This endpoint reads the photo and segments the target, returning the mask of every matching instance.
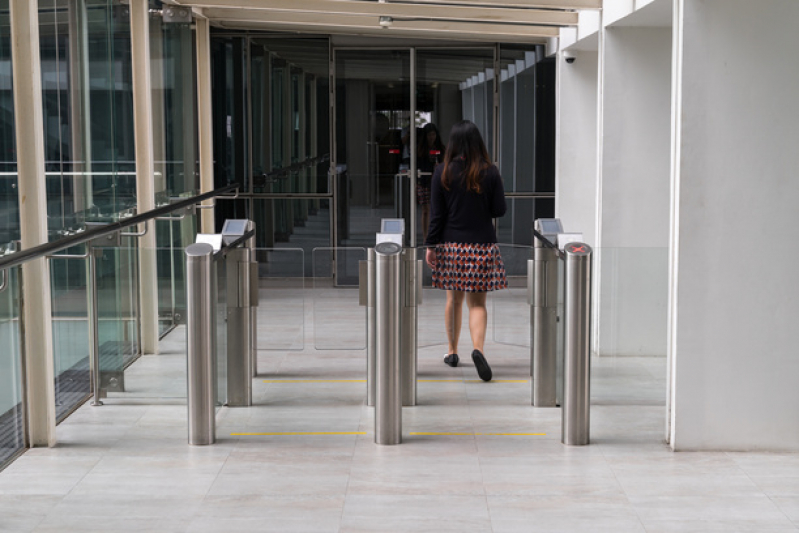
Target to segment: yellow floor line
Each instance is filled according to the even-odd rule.
[[[491,380],[491,383],[529,383],[529,380],[509,380],[511,379],[505,380],[500,379],[496,380]],[[474,379],[472,380],[464,380],[465,382],[470,383],[482,383],[483,381],[478,379]]]
[[[367,432],[357,431],[355,432],[264,432],[242,433],[231,433],[231,436],[313,436],[346,435],[366,435]]]
[[[366,383],[365,379],[285,379],[273,379],[271,380],[263,380],[263,383],[280,383],[284,384],[305,383]],[[469,383],[481,383],[484,381],[477,379],[472,380],[456,379],[418,379],[417,382],[447,382],[460,383],[464,382]],[[505,380],[500,379],[496,380],[492,380],[491,383],[529,383],[529,380]]]
[[[285,379],[277,379],[273,380],[263,380],[264,383],[365,383],[367,379],[299,379],[295,380]]]
[[[546,433],[472,433],[450,432],[410,432],[410,435],[429,436],[546,436]]]

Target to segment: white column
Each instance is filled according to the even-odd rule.
[[[13,87],[19,190],[19,199],[22,248],[26,249],[46,243],[48,239],[42,103],[39,39],[38,0],[11,0],[9,5],[12,42]],[[50,278],[49,266],[45,257],[25,263],[22,267],[23,277],[22,295],[24,303],[24,344],[26,375],[26,393],[29,445],[34,446],[51,446],[55,444],[55,400]]]
[[[799,284],[797,278],[799,227],[799,156],[795,147],[799,146],[799,71],[796,67],[796,51],[799,47],[799,4],[794,0],[679,0],[675,25],[677,74],[672,99],[674,111],[672,189],[673,196],[669,347],[673,368],[671,445],[677,450],[742,450],[799,451],[799,361],[795,332],[799,316]]]
[[[152,103],[149,16],[148,0],[130,0],[130,11],[132,56],[132,68],[135,144],[137,177],[137,209],[140,214],[155,208],[155,195]],[[154,222],[149,222],[150,229],[145,236],[139,238],[140,278],[139,282],[140,298],[141,349],[144,354],[154,354],[158,352],[158,314],[156,248]]]
[[[211,77],[210,29],[208,19],[196,17],[197,88],[200,177],[200,193],[209,192],[214,189],[213,156]],[[215,228],[214,215],[214,209],[202,209],[201,214],[201,233],[213,233]],[[206,204],[211,204],[209,200]]]
[[[561,219],[565,231],[582,233],[584,241],[592,246],[596,246],[597,132],[598,95],[598,54],[596,50],[583,50],[571,53],[577,56],[573,63],[567,63],[562,53],[557,56],[558,97],[557,104],[556,216]]]

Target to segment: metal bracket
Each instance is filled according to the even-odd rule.
[[[122,247],[120,231],[115,233],[96,238],[90,241],[87,244],[94,247]],[[106,226],[108,224],[93,222],[86,222],[87,229],[94,227]]]

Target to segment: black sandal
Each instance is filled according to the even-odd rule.
[[[487,382],[492,379],[492,371],[489,365],[481,351],[475,349],[472,353],[472,358],[476,368],[478,375],[483,381]]]
[[[444,359],[445,364],[446,364],[452,367],[457,367],[459,362],[459,358],[458,354],[454,353],[452,354],[446,355]]]

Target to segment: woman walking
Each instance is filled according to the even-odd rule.
[[[431,246],[427,249],[426,261],[433,271],[433,286],[447,291],[445,318],[448,341],[448,352],[443,362],[455,368],[459,363],[458,348],[464,299],[469,309],[469,328],[473,347],[472,358],[480,378],[485,381],[491,381],[492,371],[483,353],[487,323],[486,292],[507,287],[504,265],[500,255],[492,219],[504,215],[506,208],[502,180],[496,167],[491,162],[478,128],[471,121],[462,121],[453,125],[443,164],[436,169],[431,182],[431,221],[425,244]]]

